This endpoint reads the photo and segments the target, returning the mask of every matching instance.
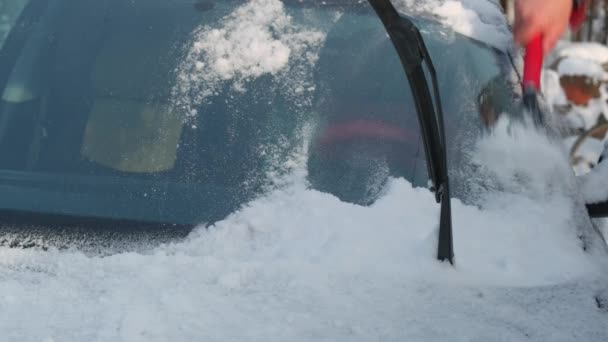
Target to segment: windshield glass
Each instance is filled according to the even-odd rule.
[[[28,0],[4,0],[0,2],[0,48],[3,46],[7,36],[14,26],[25,5],[30,1]]]
[[[427,186],[427,175],[416,110],[399,59],[383,27],[369,5],[337,1],[324,3],[301,1],[79,0],[33,0],[29,1],[0,1],[0,6],[13,8],[0,24],[0,46],[5,40],[0,56],[0,209],[6,210],[163,223],[194,224],[219,220],[273,185],[275,177],[291,170],[289,161],[304,146],[309,185],[354,203],[368,204],[377,199],[388,177],[403,177],[418,186]],[[502,53],[458,34],[429,19],[414,19],[423,33],[437,69],[445,113],[450,162],[458,166],[459,147],[481,123],[492,122],[509,102],[508,61]]]

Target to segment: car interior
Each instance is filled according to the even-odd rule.
[[[0,62],[0,85],[5,81],[0,106],[0,169],[32,174],[57,175],[66,184],[72,176],[104,177],[119,180],[115,188],[132,189],[120,182],[157,181],[166,190],[174,183],[185,185],[212,185],[225,192],[236,191],[234,202],[243,203],[264,186],[267,167],[274,155],[289,152],[291,143],[298,143],[294,133],[304,122],[316,121],[316,133],[312,139],[308,167],[311,186],[354,203],[369,204],[378,196],[388,176],[405,177],[417,185],[426,186],[427,176],[416,113],[407,82],[394,49],[373,13],[354,12],[343,16],[332,28],[320,53],[314,74],[317,92],[309,118],[292,104],[270,74],[248,81],[249,92],[238,92],[229,84],[221,85],[212,97],[198,107],[194,121],[187,121],[171,103],[178,70],[195,31],[208,22],[214,23],[233,7],[210,9],[188,1],[138,0],[125,2],[116,0],[46,1],[32,0],[20,19],[30,30],[16,30],[8,36]],[[168,216],[181,216],[176,206],[187,207],[189,218],[205,216],[192,202],[201,202],[202,191],[191,187],[189,197],[175,187],[172,196],[157,194],[158,204]],[[452,70],[440,70],[443,98],[452,113],[469,109],[448,91],[453,84]],[[445,116],[450,128],[462,125],[462,118],[460,114]],[[456,58],[462,51],[444,51],[433,47],[445,59]],[[87,188],[79,184],[77,191],[90,191],[98,182],[91,179]],[[376,44],[373,48],[361,50],[360,40]],[[482,59],[492,54],[486,51],[475,58]],[[394,56],[380,64],[380,56]],[[474,91],[482,86],[474,84],[468,90]],[[272,153],[265,153],[264,147],[272,146]],[[477,73],[495,74],[494,69]]]

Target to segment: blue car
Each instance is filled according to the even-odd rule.
[[[296,22],[313,14],[320,23],[307,38],[293,38],[300,49],[281,73],[272,70],[256,75],[214,75],[200,59],[218,57],[193,55],[191,31],[215,24],[236,6],[235,2],[195,1],[30,1],[3,2],[7,14],[0,54],[1,113],[0,136],[0,182],[3,194],[0,204],[8,231],[22,232],[24,227],[38,231],[53,226],[83,232],[110,230],[131,231],[158,236],[185,236],[196,224],[216,222],[268,189],[267,172],[299,145],[304,127],[314,127],[310,137],[309,176],[312,186],[359,205],[373,203],[389,176],[406,178],[415,185],[426,186],[429,180],[437,182],[448,166],[439,166],[442,152],[456,165],[459,135],[493,120],[517,95],[513,66],[506,52],[450,31],[422,15],[407,21],[421,29],[436,69],[443,108],[450,108],[450,115],[445,117],[446,141],[441,143],[437,121],[426,125],[427,139],[420,127],[419,113],[408,76],[403,72],[402,61],[373,9],[367,4],[352,4],[347,1],[330,1],[323,4],[295,1],[284,2]],[[479,113],[463,106],[472,99],[479,102]],[[428,163],[427,144],[436,161]],[[195,78],[197,66],[206,77]],[[465,74],[468,85],[462,86]]]
[[[482,191],[516,191],[482,177],[485,169],[470,156],[478,140],[504,124],[504,117],[519,121],[520,79],[512,47],[461,34],[421,7],[393,6],[397,1],[297,0],[265,1],[263,9],[255,10],[255,2],[224,0],[0,0],[0,240],[1,248],[70,249],[106,256],[184,240],[197,226],[211,226],[282,186],[282,181],[297,169],[305,174],[306,186],[358,207],[374,206],[384,198],[392,181],[397,178],[434,193],[437,231],[427,258],[445,262],[446,272],[458,267],[458,225],[467,222],[453,220],[452,203],[484,208],[477,195]],[[608,303],[604,276],[586,281],[493,292],[478,312],[474,303],[462,312],[472,317],[491,316],[495,325],[522,340],[544,339],[528,322],[504,319],[496,303],[510,303],[512,312],[537,312],[542,324],[569,331],[563,340],[583,336],[585,341],[607,341]],[[573,200],[572,238],[590,258],[607,256],[606,246],[590,218],[608,215],[601,203],[588,208],[582,201]],[[512,177],[522,191],[534,186],[534,179],[518,172]],[[437,311],[438,320],[452,322],[450,307]],[[560,316],[568,308],[560,298],[581,304]],[[239,284],[229,276],[218,283]],[[438,300],[460,300],[457,293]],[[493,340],[486,333],[479,340]],[[549,183],[546,193],[556,191]],[[483,302],[483,292],[476,295]]]

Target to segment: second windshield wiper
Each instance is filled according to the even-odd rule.
[[[432,182],[432,189],[435,193],[437,202],[441,204],[439,235],[437,256],[439,260],[454,263],[453,239],[452,228],[449,183],[447,164],[446,140],[443,124],[443,115],[436,73],[429,54],[419,30],[409,19],[400,15],[389,0],[368,0],[381,20],[392,42],[396,49],[409,82],[416,107],[424,144],[429,176]],[[431,94],[422,63],[425,64],[432,81],[434,100]]]

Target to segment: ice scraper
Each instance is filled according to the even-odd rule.
[[[526,47],[524,62],[524,70],[522,86],[523,88],[523,105],[527,115],[530,115],[537,126],[542,126],[543,122],[543,118],[538,103],[538,92],[540,91],[541,83],[541,74],[544,56],[543,51],[543,40],[542,35],[537,35],[530,41]]]
[[[543,117],[538,104],[538,93],[541,89],[541,74],[544,57],[543,44],[543,38],[541,34],[537,34],[527,45],[526,48],[524,61],[523,90],[523,103],[524,109],[532,118],[534,123],[540,127],[543,123]],[[581,26],[585,19],[589,4],[588,0],[575,0],[570,19],[570,26],[573,30],[577,30]]]

